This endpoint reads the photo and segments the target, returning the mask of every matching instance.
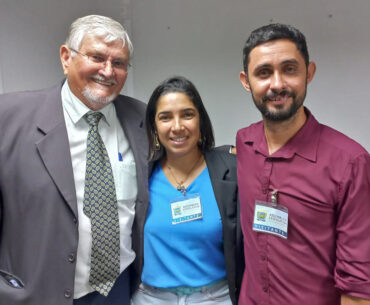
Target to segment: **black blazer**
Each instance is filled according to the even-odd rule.
[[[236,165],[236,156],[223,151],[212,150],[204,153],[215,196],[219,209],[222,221],[223,229],[224,257],[225,255],[226,275],[231,299],[233,304],[237,304],[244,268],[243,247],[243,243],[240,225]],[[137,289],[140,282],[143,265],[143,240],[144,226],[149,203],[148,201],[140,216],[136,214],[136,228],[135,233],[137,233],[133,241],[136,246],[135,249],[137,256],[134,265],[133,271],[134,289]]]

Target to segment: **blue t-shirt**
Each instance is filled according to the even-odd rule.
[[[217,203],[214,194],[208,170],[207,168],[186,188],[187,194],[199,194],[202,207],[203,217],[198,220],[172,225],[171,200],[184,196],[168,180],[158,162],[149,181],[150,201],[144,232],[144,265],[142,275],[142,282],[155,287],[168,288],[183,286],[197,287],[205,285],[222,278],[226,277],[225,262],[223,248],[222,223]]]

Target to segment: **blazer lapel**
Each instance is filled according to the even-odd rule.
[[[205,158],[210,176],[211,181],[213,188],[214,194],[223,220],[224,219],[234,217],[236,212],[233,202],[235,198],[234,197],[236,193],[237,186],[235,182],[226,180],[226,176],[230,170],[224,160],[219,156],[217,151],[210,151],[205,153]]]
[[[223,186],[225,182],[224,178],[225,174],[225,170],[226,172],[228,170],[224,163],[222,159],[218,158],[217,154],[210,151],[208,152],[205,152],[205,158],[208,169],[210,176],[214,192],[216,199],[217,202],[222,202],[223,198],[223,194],[225,194],[226,193],[221,190],[223,190]]]
[[[61,85],[52,88],[49,93],[42,108],[40,110],[40,114],[39,119],[36,123],[39,130],[44,135],[36,144],[40,156],[49,174],[63,197],[75,216],[77,216],[77,203],[72,164],[70,153],[68,137],[64,119],[61,97]]]

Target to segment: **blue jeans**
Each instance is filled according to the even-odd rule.
[[[131,299],[131,305],[189,305],[193,304],[206,305],[232,305],[231,298],[230,300],[228,286],[226,280],[218,284],[202,291],[198,292],[188,295],[178,295],[172,292],[165,291],[158,288],[155,288],[142,283]]]

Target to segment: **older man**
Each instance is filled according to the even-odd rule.
[[[316,66],[309,59],[305,38],[301,32],[291,26],[280,24],[271,24],[252,31],[244,47],[244,69],[240,74],[240,80],[247,91],[251,92],[254,103],[261,113],[263,120],[239,131],[237,135],[238,173],[241,207],[241,220],[244,239],[245,261],[246,265],[239,305],[289,305],[294,304],[317,305],[331,305],[370,304],[370,160],[368,152],[355,142],[337,131],[319,123],[303,104],[306,94],[307,85],[314,77]]]
[[[92,15],[77,19],[72,25],[65,44],[60,49],[60,56],[66,80],[53,88],[32,92],[13,93],[0,96],[0,305],[104,305],[129,304],[129,266],[135,257],[131,242],[131,231],[135,212],[135,203],[147,200],[146,154],[147,148],[143,126],[144,104],[126,96],[119,95],[127,77],[132,47],[129,37],[121,24],[107,17]]]

